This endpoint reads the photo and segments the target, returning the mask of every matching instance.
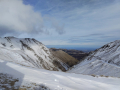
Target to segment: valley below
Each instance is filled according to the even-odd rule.
[[[85,52],[78,50],[70,49],[72,50],[68,49],[61,49],[51,48],[49,49],[53,51],[57,51],[61,50],[65,52],[71,56],[75,58],[80,61],[82,61],[85,57],[89,55],[89,52]]]

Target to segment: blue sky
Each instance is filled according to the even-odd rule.
[[[13,6],[17,8],[13,10],[15,12],[11,12],[12,11],[8,10],[9,12],[5,11],[4,12],[11,15],[8,20],[5,16],[4,17],[0,22],[0,26],[2,34],[0,35],[4,36],[13,35],[17,36],[21,38],[25,37],[29,37],[34,38],[42,42],[43,44],[48,45],[78,45],[88,47],[100,47],[105,44],[111,42],[115,40],[120,40],[120,0],[22,0],[11,0],[11,4],[6,4],[6,2],[4,2],[9,0],[4,0],[1,5],[4,5],[2,8],[4,7],[5,9],[3,10],[7,10],[5,7],[5,5],[9,7],[9,6]],[[5,18],[6,22],[7,21],[7,26],[5,22],[5,26],[2,21],[4,21]],[[8,21],[13,20],[12,24]],[[3,11],[0,10],[0,12],[4,13]],[[12,26],[15,25],[16,23],[16,26]],[[15,18],[16,21],[14,21]]]

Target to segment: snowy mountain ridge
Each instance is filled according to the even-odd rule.
[[[116,41],[109,43],[98,49],[94,51],[81,62],[73,67],[72,69],[67,72],[70,72],[76,73],[89,74],[102,75],[109,76],[120,77],[120,40],[116,40]]]
[[[44,69],[58,71],[66,71],[69,67],[69,65],[68,65],[58,58],[53,56],[47,47],[46,47],[40,42],[32,38],[33,39],[27,38],[23,38],[7,37],[3,37],[5,38],[0,38],[0,59],[5,61],[9,61],[19,64],[31,67],[43,68]],[[59,64],[59,66],[56,65]]]

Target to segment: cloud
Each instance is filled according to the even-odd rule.
[[[42,9],[41,11],[45,14],[47,14],[52,17],[57,18],[58,21],[63,22],[64,22],[63,28],[63,32],[64,34],[64,29],[66,33],[60,37],[57,36],[58,45],[59,43],[62,37],[63,38],[67,41],[63,44],[78,44],[76,45],[83,43],[89,43],[103,45],[107,42],[107,43],[113,41],[117,39],[120,39],[120,34],[119,36],[120,30],[120,0],[56,0],[52,0],[52,2],[49,0],[44,0],[45,5],[42,6],[38,4],[37,3],[36,7],[42,7]],[[54,22],[56,21],[52,19],[54,23],[52,25],[56,26],[59,25],[62,27],[62,25],[58,23]],[[60,31],[58,27],[58,29],[53,28],[57,31],[57,30]],[[56,39],[56,35],[53,35],[55,39]],[[56,23],[57,25],[55,25]],[[51,44],[53,44],[52,42]],[[48,7],[45,7],[46,6]]]
[[[35,12],[34,13],[33,7],[29,5],[24,5],[22,1],[23,0],[0,0],[0,25],[0,29],[2,29],[1,27],[4,27],[4,30],[9,31],[25,32],[32,32],[41,31],[41,29],[43,26],[43,20],[40,14],[41,13]]]
[[[59,17],[62,21],[63,20],[67,28],[66,32],[68,33],[65,38],[69,37],[68,40],[68,42],[72,44],[73,43],[88,43],[90,42],[97,45],[98,41],[100,45],[104,45],[106,42],[108,43],[112,41],[120,39],[120,34],[119,36],[120,30],[120,1],[118,0],[83,0],[86,1],[92,1],[90,2],[84,2],[82,6],[81,2],[75,2],[80,4],[79,5],[78,7],[76,3],[74,8],[72,5],[66,6],[70,8],[70,7],[72,8],[67,10],[65,9],[55,13],[55,16]]]
[[[21,33],[38,34],[42,33],[47,34],[49,34],[49,29],[48,31],[49,27],[48,29],[43,29],[47,27],[44,24],[45,21],[40,12],[34,11],[34,7],[30,5],[29,4],[25,5],[22,0],[0,0],[0,31],[2,31],[0,35],[6,35],[16,33],[22,34]],[[63,30],[63,26],[60,26],[60,25],[56,23],[57,24],[53,24],[53,28],[55,28],[58,33],[60,34],[64,33],[61,31]],[[50,23],[52,23],[51,21]]]
[[[50,16],[46,16],[46,15],[42,18],[44,18],[45,25],[45,29],[47,32],[47,33],[51,34],[49,33],[53,31],[54,32],[56,32],[60,35],[65,34],[64,24],[60,22],[61,21],[57,19]],[[49,28],[49,32],[48,29],[46,29],[47,28]]]
[[[111,35],[107,34],[109,35],[97,33],[93,33],[93,34],[84,35],[80,36],[74,36],[67,40],[70,42],[76,43],[77,42],[82,43],[82,42],[86,43],[89,42],[93,43],[97,42],[95,43],[100,42],[98,43],[102,42],[105,42],[111,40],[115,40],[116,38],[120,38],[116,36],[115,38],[113,35]]]
[[[58,44],[73,45],[78,45],[83,44],[81,45],[88,44],[95,44],[104,45],[104,43],[113,41],[117,39],[120,39],[120,34],[119,36],[120,30],[120,0],[51,0],[4,0],[0,0],[0,31],[1,31],[0,35],[16,35],[20,34],[19,37],[33,37],[37,39],[38,40],[42,41],[46,44],[55,44],[60,45]],[[62,39],[62,43],[60,43],[61,41]]]
[[[52,27],[55,28],[55,29],[60,35],[65,33],[64,29],[64,25],[60,25],[60,23],[59,23],[55,20],[56,21],[52,21]]]

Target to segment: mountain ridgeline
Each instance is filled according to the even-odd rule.
[[[118,40],[105,45],[99,49],[96,50],[92,52],[87,56],[81,59],[80,61],[69,55],[70,53],[75,54],[79,53],[79,54],[83,53],[83,52],[64,50],[56,50],[46,48],[42,43],[32,38],[20,38],[10,37],[6,37],[4,38],[0,38],[0,89],[3,90],[56,90],[54,89],[61,90],[100,90],[98,89],[107,90],[119,90],[120,86],[119,87],[120,79],[118,78],[112,78],[115,77],[120,77],[120,41]],[[106,76],[106,77],[95,76],[97,75]],[[65,73],[59,71],[66,71]],[[107,77],[109,76],[114,76],[112,77]],[[93,76],[88,76],[88,75],[92,75]],[[74,74],[77,73],[79,74]]]
[[[76,65],[67,72],[76,73],[78,73],[90,75],[94,74],[95,75],[102,75],[109,76],[120,77],[120,40],[116,40],[116,41],[109,43],[98,49],[92,52],[90,53],[92,54],[88,54],[90,55],[86,57],[83,61]]]
[[[39,68],[50,70],[57,71],[65,71],[67,70],[72,66],[78,63],[78,60],[77,60],[66,53],[66,55],[69,57],[64,57],[68,60],[66,62],[65,59],[58,57],[59,55],[58,56],[56,55],[40,42],[32,38],[23,38],[7,37],[3,37],[5,38],[0,38],[0,59],[6,61],[13,62],[21,65],[30,67]],[[74,62],[70,64],[69,62],[73,61],[71,62]],[[60,54],[61,56],[62,57],[63,54]],[[71,59],[68,58],[73,58]]]
[[[98,49],[88,54],[87,52],[87,54],[83,52],[71,50],[59,49],[49,49],[40,42],[32,38],[23,38],[7,37],[3,37],[5,38],[0,38],[0,60],[4,60],[5,61],[14,63],[29,67],[38,68],[54,71],[66,71],[70,73],[77,73],[91,75],[103,75],[107,76],[120,77],[120,40],[117,40],[113,42],[109,43]],[[79,55],[83,55],[84,56],[79,56]],[[76,54],[77,56],[77,57],[75,56]]]

